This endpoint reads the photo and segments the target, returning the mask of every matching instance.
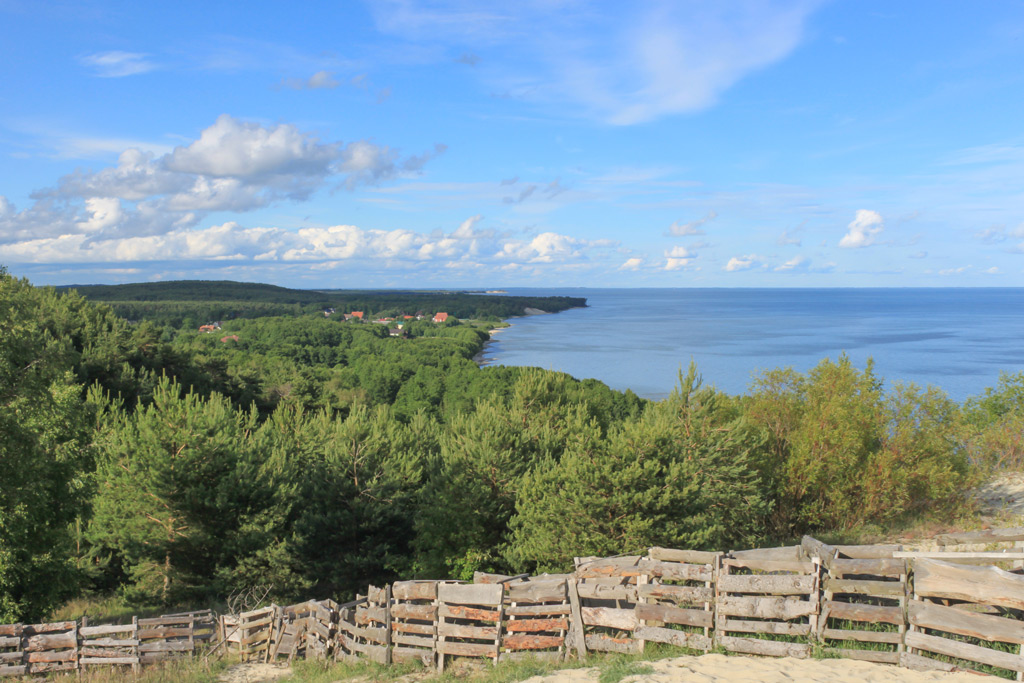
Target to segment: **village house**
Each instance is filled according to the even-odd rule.
[[[446,321],[449,317],[448,313],[444,312],[438,312],[432,317],[432,322],[437,323],[442,323]]]

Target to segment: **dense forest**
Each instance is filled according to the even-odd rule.
[[[1024,374],[1002,376],[999,385],[959,406],[934,387],[886,386],[870,367],[855,369],[846,357],[825,360],[805,374],[782,368],[753,377],[747,396],[726,395],[703,385],[696,367],[683,372],[670,399],[654,403],[589,380],[534,368],[478,367],[473,358],[486,340],[488,325],[473,321],[503,316],[482,303],[459,310],[441,294],[348,292],[313,301],[252,299],[252,305],[298,307],[273,314],[218,316],[222,329],[206,333],[156,314],[118,315],[128,297],[122,289],[115,307],[74,292],[41,288],[0,271],[0,623],[40,618],[74,595],[116,595],[132,605],[206,604],[253,585],[271,585],[274,599],[348,598],[358,589],[401,577],[468,577],[475,570],[510,572],[566,569],[574,555],[630,553],[649,546],[726,549],[812,532],[884,531],[923,516],[948,517],[965,509],[967,487],[995,469],[1020,466],[1024,452]],[[323,315],[325,305],[345,310],[344,301],[377,314],[445,308],[454,316],[442,324],[413,319],[394,337],[386,326]],[[153,295],[149,303],[201,308],[203,283],[186,290],[153,294],[149,285],[124,286]],[[516,302],[549,311],[575,300]],[[210,296],[246,311],[247,301],[230,301],[224,288]],[[479,295],[488,302],[511,298]]]
[[[73,289],[88,300],[107,304],[117,315],[132,321],[148,320],[157,324],[175,327],[195,327],[205,322],[245,318],[313,314],[326,309],[334,309],[340,312],[361,311],[368,316],[390,316],[424,311],[435,312],[442,311],[461,319],[497,320],[524,315],[528,308],[553,313],[587,305],[584,298],[558,296],[554,297],[499,296],[457,291],[337,290],[296,290],[265,284],[222,281],[173,281],[116,285],[95,285],[60,288],[65,290]]]

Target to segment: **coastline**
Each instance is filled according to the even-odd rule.
[[[483,346],[479,352],[473,356],[471,360],[475,362],[479,367],[483,367],[489,364],[489,362],[485,357],[489,347],[494,341],[494,336],[508,327],[504,327],[502,328],[496,328],[488,330],[489,339],[484,342]]]

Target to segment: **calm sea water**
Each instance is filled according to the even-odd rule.
[[[1024,371],[1024,289],[509,289],[508,294],[584,296],[589,307],[555,314],[511,319],[512,326],[496,334],[483,355],[485,364],[540,367],[566,372],[578,378],[596,378],[616,389],[629,389],[646,398],[664,399],[677,383],[678,372],[694,359],[706,383],[730,393],[746,393],[753,373],[787,365],[804,372],[826,357],[834,359],[844,351],[860,369],[871,356],[887,386],[895,380],[937,385],[958,402],[995,384],[1001,371]]]

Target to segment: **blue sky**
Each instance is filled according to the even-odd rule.
[[[301,287],[652,286],[1024,286],[1024,2],[808,1],[599,3],[529,0],[520,3],[416,2],[31,2],[0,0],[0,264],[40,285],[192,278],[258,281]]]

